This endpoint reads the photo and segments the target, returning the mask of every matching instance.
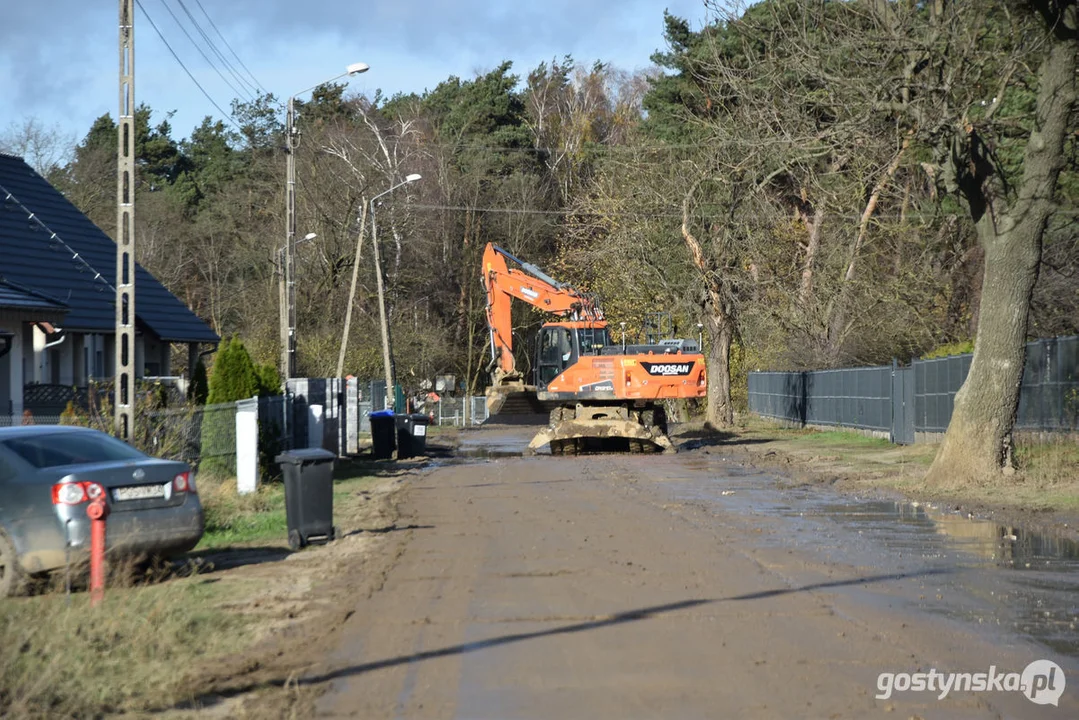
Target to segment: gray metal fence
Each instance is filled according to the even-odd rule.
[[[972,360],[972,354],[965,354],[941,358],[914,362],[915,392],[915,410],[914,425],[917,432],[941,433],[946,431],[952,413],[955,395],[965,380]]]
[[[436,424],[457,426],[476,425],[483,424],[488,418],[485,396],[475,396],[455,398],[443,396],[439,402],[429,403],[424,407],[424,412],[430,414]]]
[[[851,427],[884,432],[891,430],[892,414],[892,367],[874,367],[802,372],[753,372],[749,374],[749,402],[751,411],[757,414],[798,424]]]
[[[832,426],[847,426],[878,431],[888,431],[891,427],[891,398],[892,368],[884,366],[810,372],[804,373],[806,403],[805,424]]]
[[[749,407],[755,414],[797,424],[847,427],[888,433],[894,443],[913,443],[917,433],[941,433],[946,430],[952,414],[955,396],[969,372],[972,355],[966,354],[927,360],[915,360],[910,367],[891,366],[796,372],[750,372],[749,377]],[[1069,336],[1028,343],[1020,393],[1016,429],[1029,431],[1074,431],[1079,429],[1079,337]]]

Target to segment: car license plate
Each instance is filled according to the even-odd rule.
[[[163,498],[165,494],[165,490],[164,485],[158,484],[144,485],[115,488],[112,493],[115,501],[124,501]]]

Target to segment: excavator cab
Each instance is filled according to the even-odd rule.
[[[535,366],[535,383],[538,389],[544,390],[552,380],[577,361],[579,354],[576,339],[576,333],[573,329],[558,325],[546,325],[541,328],[537,343],[537,360]]]
[[[535,384],[540,391],[545,390],[551,381],[579,360],[582,355],[599,354],[609,343],[609,335],[606,327],[576,327],[572,325],[551,323],[542,327],[539,333],[537,345],[537,358],[534,365]]]

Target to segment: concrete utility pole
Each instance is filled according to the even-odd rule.
[[[116,435],[129,443],[134,436],[135,328],[135,199],[134,46],[134,0],[119,0],[119,110],[117,170],[117,220],[116,241],[117,245],[115,323],[115,373],[114,394]]]
[[[367,203],[365,202],[362,207],[353,268],[352,273],[349,297],[339,353],[339,357],[336,372],[336,377],[343,377],[345,357],[350,329],[351,318],[358,278],[358,271],[367,214]]]
[[[385,303],[383,277],[377,235],[377,227],[375,210],[378,199],[409,183],[415,182],[421,179],[421,174],[410,174],[404,180],[372,198],[371,203],[372,240],[376,277],[376,283],[379,306],[386,391],[385,408],[394,409],[396,396],[395,389],[395,372],[392,361],[392,356],[388,322]]]
[[[281,316],[281,373],[284,381],[293,377],[295,369],[295,283],[294,279],[295,231],[295,150],[297,142],[295,127],[295,99],[292,95],[288,100],[285,131],[286,135],[286,240],[284,248],[282,267],[282,282],[280,286]]]
[[[281,360],[281,377],[286,381],[295,375],[296,332],[295,271],[295,187],[296,183],[295,152],[300,137],[296,126],[295,97],[301,94],[342,78],[366,72],[370,67],[364,63],[353,63],[347,67],[345,72],[331,79],[292,95],[288,98],[286,120],[286,238],[279,291]]]

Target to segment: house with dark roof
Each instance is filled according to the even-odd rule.
[[[110,381],[115,374],[115,303],[116,243],[20,158],[0,152],[0,378],[0,416],[20,417],[24,409],[24,388],[31,385],[82,386],[93,380]],[[171,376],[172,345],[187,345],[191,368],[201,346],[218,344],[220,337],[144,268],[136,264],[135,315],[136,323],[135,376]]]

